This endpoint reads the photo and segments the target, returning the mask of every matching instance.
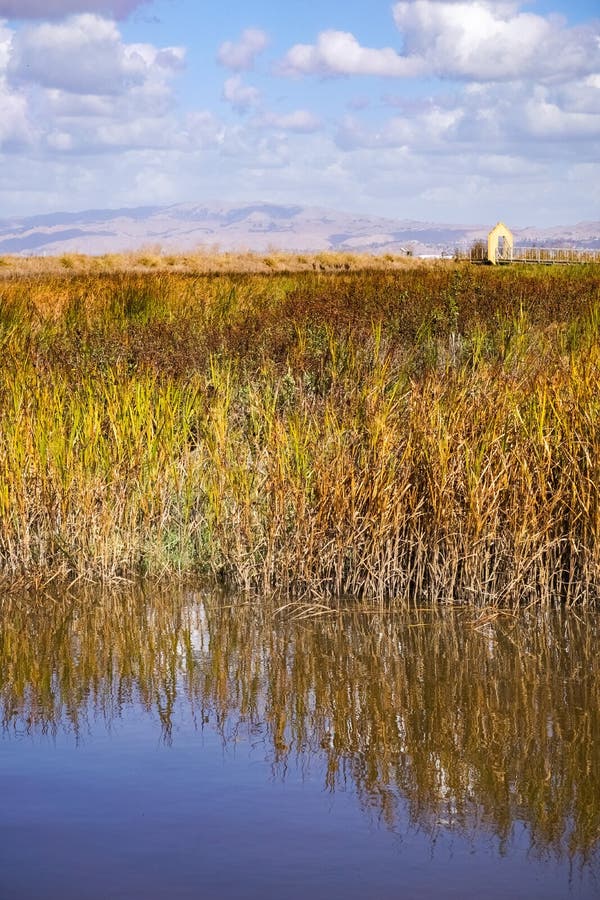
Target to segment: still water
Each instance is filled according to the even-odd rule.
[[[552,611],[493,617],[477,611],[419,610],[402,614],[360,608],[331,612],[242,603],[201,593],[131,590],[108,596],[1,598],[0,607],[0,900],[84,900],[176,898],[345,898],[600,898],[600,676],[598,615]]]

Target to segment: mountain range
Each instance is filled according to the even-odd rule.
[[[167,252],[188,251],[201,248],[212,250],[266,252],[278,250],[296,252],[337,251],[396,254],[409,251],[416,256],[451,255],[455,249],[468,247],[476,240],[485,238],[493,222],[482,225],[447,224],[346,213],[324,208],[259,202],[238,204],[210,202],[58,213],[0,220],[0,255],[55,255],[67,253],[101,254],[131,251],[152,247]],[[567,226],[514,228],[515,242],[522,245],[600,249],[600,220]]]

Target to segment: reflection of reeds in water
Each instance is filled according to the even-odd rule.
[[[2,713],[4,726],[8,728],[15,717],[20,729],[45,732],[63,727],[79,736],[88,726],[87,717],[90,712],[108,722],[120,716],[124,706],[133,702],[159,714],[168,735],[177,678],[183,668],[176,643],[186,632],[181,604],[174,600],[162,605],[159,598],[151,607],[145,604],[143,595],[123,592],[116,597],[104,596],[101,602],[82,605],[73,598],[69,601],[51,601],[48,594],[33,614],[26,601],[9,599],[4,602],[0,627]]]
[[[135,573],[207,573],[239,588],[294,597],[344,595],[405,599],[420,597],[502,604],[527,599],[579,601],[596,597],[600,574],[599,503],[600,431],[597,426],[600,367],[597,269],[542,273],[431,267],[366,273],[202,276],[122,273],[6,279],[0,285],[0,574],[47,578],[58,574],[108,578]]]
[[[405,614],[345,610],[319,619],[291,618],[270,608],[166,594],[146,598],[132,592],[99,601],[35,605],[15,600],[5,602],[1,625],[0,658],[2,717],[5,729],[86,731],[88,715],[103,716],[110,724],[130,701],[139,703],[159,717],[164,736],[169,740],[173,714],[183,703],[198,721],[219,729],[225,740],[242,735],[265,741],[265,754],[282,778],[290,761],[322,765],[329,790],[352,782],[362,803],[394,828],[401,807],[406,807],[410,821],[431,831],[443,826],[469,832],[482,828],[507,845],[518,822],[528,826],[534,851],[591,860],[600,839],[600,668],[597,653],[598,622],[555,612],[474,618],[473,613],[428,611]]]

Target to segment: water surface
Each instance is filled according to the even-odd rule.
[[[554,611],[494,616],[476,611],[418,610],[406,615],[358,608],[317,615],[190,592],[130,590],[106,596],[2,598],[0,618],[0,898],[62,898],[315,898],[590,898],[600,896],[600,672],[597,615]]]

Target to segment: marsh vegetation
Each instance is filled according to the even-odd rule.
[[[5,273],[0,281],[0,570],[5,579],[40,583],[56,577],[108,580],[139,575],[205,577],[254,594],[317,599],[347,596],[411,603],[415,598],[500,605],[560,600],[570,604],[596,601],[600,579],[600,267],[491,270],[452,263],[379,268],[203,274],[196,271],[79,271],[77,266]]]

